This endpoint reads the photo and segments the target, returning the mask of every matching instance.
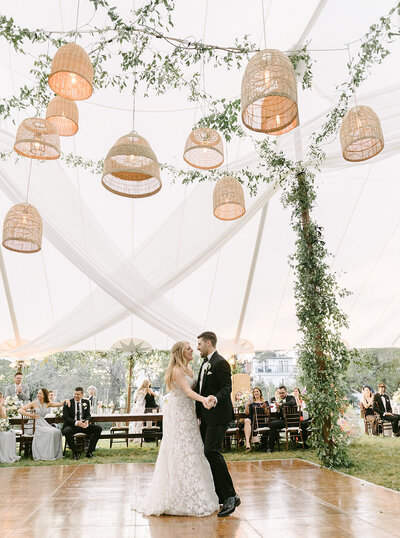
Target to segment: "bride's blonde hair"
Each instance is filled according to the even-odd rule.
[[[174,368],[180,368],[184,372],[190,375],[192,371],[187,362],[183,354],[184,349],[188,343],[184,341],[176,342],[172,348],[171,358],[166,371],[165,378],[166,388],[170,391],[173,379]]]

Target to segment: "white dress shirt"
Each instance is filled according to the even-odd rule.
[[[384,415],[387,411],[386,404],[386,399],[383,394],[382,396],[381,394],[381,398],[384,408],[385,411]]]
[[[199,385],[200,389],[200,395],[203,387],[203,381],[205,373],[205,371],[214,352],[213,352],[207,356],[207,360],[203,363],[203,366],[200,375],[200,381]]]

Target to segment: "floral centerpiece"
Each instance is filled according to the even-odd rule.
[[[12,426],[9,423],[9,422],[8,418],[0,418],[0,432],[5,432],[10,431],[12,430]]]
[[[53,412],[55,417],[62,417],[63,415],[63,406],[60,407],[52,408]]]
[[[108,412],[112,414],[114,411],[115,405],[113,401],[112,401],[108,403],[106,407],[107,407]]]
[[[21,407],[23,405],[21,401],[15,396],[9,396],[4,399],[4,404],[6,411],[7,417],[10,418],[16,417],[19,415],[18,411]]]
[[[400,405],[400,388],[398,388],[396,392],[393,395],[393,401],[398,405]]]

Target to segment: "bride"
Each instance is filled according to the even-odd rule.
[[[190,363],[193,359],[193,351],[187,342],[178,342],[173,346],[171,359],[167,369],[165,379],[167,387],[170,391],[168,402],[164,407],[163,424],[163,437],[152,480],[141,511],[146,515],[159,515],[163,514],[185,516],[206,516],[215,512],[219,507],[218,499],[215,492],[210,466],[204,455],[204,448],[200,433],[195,410],[195,400],[200,402],[207,407],[207,399],[192,390],[195,383]]]

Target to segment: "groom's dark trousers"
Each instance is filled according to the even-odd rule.
[[[196,402],[197,415],[201,419],[200,430],[204,445],[204,453],[210,465],[214,481],[215,489],[221,505],[225,499],[236,495],[231,477],[221,451],[226,431],[230,423],[234,418],[231,396],[232,384],[230,367],[228,362],[215,351],[209,361],[204,361],[200,373],[196,391],[204,396],[214,395],[218,401],[217,405],[209,410],[205,409],[202,404]]]

